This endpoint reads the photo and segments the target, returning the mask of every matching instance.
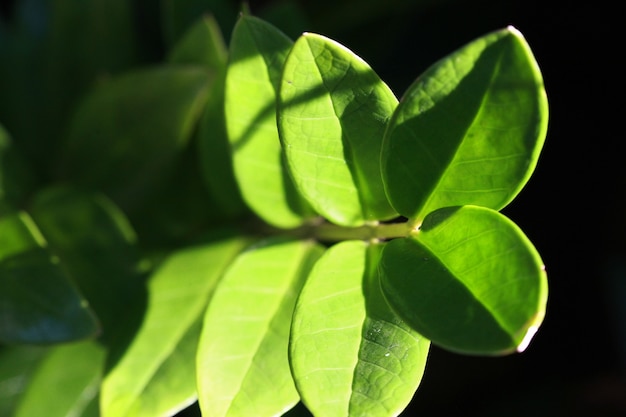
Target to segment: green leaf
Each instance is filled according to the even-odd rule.
[[[18,207],[26,196],[34,187],[34,176],[26,162],[19,151],[14,145],[7,131],[0,124],[0,216],[4,205],[10,205],[14,207]]]
[[[425,72],[405,93],[390,122],[383,145],[382,167],[386,190],[392,204],[404,217],[421,219],[436,208],[463,205],[479,205],[499,210],[509,203],[526,183],[534,169],[545,138],[548,118],[548,106],[541,74],[530,49],[521,34],[515,28],[509,27],[480,38],[438,62]]]
[[[420,230],[412,237],[393,240],[384,249],[380,265],[382,290],[391,306],[415,329],[436,344],[453,351],[471,354],[504,354],[525,349],[544,318],[548,291],[546,273],[541,259],[530,241],[516,225],[501,214],[490,209],[472,206],[440,209],[427,216]]]
[[[289,228],[298,226],[309,216],[310,210],[296,191],[285,167],[276,124],[276,100],[283,63],[293,43],[290,39],[277,29],[262,20],[248,16],[242,16],[235,26],[230,45],[230,58],[226,79],[225,105],[226,125],[233,156],[234,171],[244,200],[263,220],[277,227]]]
[[[114,75],[136,64],[135,49],[135,36],[137,32],[133,25],[133,11],[131,6],[126,0],[69,0],[60,2],[54,2],[51,8],[49,33],[46,34],[45,54],[47,64],[45,78],[48,85],[44,99],[47,112],[44,120],[51,125],[46,132],[46,140],[39,140],[37,145],[49,151],[59,151],[50,146],[59,144],[68,119],[73,112],[79,99],[103,77]],[[44,154],[47,158],[43,160],[48,163],[48,154]]]
[[[65,177],[75,183],[102,191],[123,208],[128,210],[136,206],[159,187],[161,182],[169,175],[181,153],[185,149],[203,109],[213,78],[206,70],[200,67],[178,66],[162,66],[135,70],[100,84],[81,104],[71,122],[66,150],[63,160]]]
[[[39,365],[20,400],[14,415],[16,417],[45,416],[52,417],[80,416],[91,415],[85,412],[92,401],[97,397],[105,356],[105,348],[92,341],[82,342],[54,347]]]
[[[410,401],[422,377],[430,342],[405,325],[389,308],[382,295],[376,270],[380,249],[378,245],[370,246],[361,241],[345,241],[330,248],[314,267],[298,299],[291,331],[290,356],[293,375],[303,402],[315,416],[383,416],[398,415]]]
[[[51,256],[44,247],[45,241],[35,225],[26,213],[15,213],[0,217],[0,304],[0,343],[52,343],[65,342],[94,336],[100,331],[95,317],[78,291],[70,283],[65,273],[56,259]]]
[[[233,2],[221,0],[189,0],[182,2],[175,0],[162,0],[158,1],[161,20],[160,25],[166,46],[170,46],[176,44],[183,37],[190,26],[201,16],[209,14],[213,15],[224,27],[232,27],[237,17],[237,9]]]
[[[109,341],[126,326],[133,326],[139,318],[129,314],[130,308],[140,308],[142,304],[144,279],[141,262],[135,240],[135,234],[123,213],[108,199],[97,193],[82,192],[67,188],[59,187],[46,189],[35,196],[31,210],[31,215],[70,278],[79,288],[95,311],[102,324],[104,341]]]
[[[299,397],[293,383],[288,362],[288,347],[289,329],[296,298],[310,268],[323,252],[322,247],[310,241],[291,241],[277,238],[258,243],[239,256],[228,270],[219,285],[207,309],[197,359],[199,402],[204,416],[278,416],[298,403]]]
[[[196,399],[195,370],[195,356],[199,338],[201,320],[208,301],[223,271],[248,242],[245,238],[235,236],[231,233],[216,233],[211,239],[203,243],[180,250],[170,255],[152,275],[148,283],[148,304],[142,323],[129,347],[103,381],[101,407],[102,417],[144,416],[149,417],[170,415],[184,408]]]
[[[15,410],[21,397],[28,386],[31,379],[39,364],[46,354],[51,348],[47,347],[26,345],[19,345],[17,346],[3,346],[0,351],[0,362],[2,365],[0,368],[0,416],[15,416]]]
[[[226,132],[224,109],[224,94],[227,59],[227,49],[216,21],[212,16],[204,16],[191,27],[173,49],[169,56],[170,62],[200,65],[215,73],[215,79],[202,116],[199,122],[196,139],[197,143],[197,153],[196,157],[200,164],[201,176],[211,195],[220,214],[235,219],[247,210],[234,176],[232,160],[228,138]]]
[[[212,15],[204,15],[191,26],[169,52],[167,61],[176,64],[190,64],[203,66],[211,70],[221,70],[225,68],[227,60],[227,47],[224,42],[221,31],[217,22]]]
[[[386,219],[398,216],[387,201],[381,177],[379,160],[385,127],[398,102],[391,91],[365,62],[343,46],[320,35],[306,33],[297,40],[286,61],[280,91],[280,99],[278,103],[278,122],[281,140],[286,154],[289,169],[299,190],[315,210],[334,223],[346,226],[357,226],[366,221]]]

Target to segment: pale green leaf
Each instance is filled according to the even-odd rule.
[[[527,181],[535,168],[546,134],[548,117],[548,106],[541,73],[525,40],[516,29],[510,27],[483,36],[436,63],[415,81],[404,95],[390,122],[383,145],[382,166],[386,190],[393,206],[405,217],[421,219],[436,208],[472,204],[500,210],[515,197]]]
[[[490,209],[472,206],[439,209],[427,216],[421,228],[414,236],[390,241],[384,249],[380,265],[382,289],[391,306],[415,329],[436,344],[453,351],[474,354],[504,354],[525,349],[544,318],[548,291],[545,268],[533,245],[517,226],[501,214]]]
[[[310,241],[293,241],[276,238],[261,242],[240,255],[226,273],[215,292],[206,313],[197,359],[199,402],[204,416],[254,416],[259,417],[279,415],[293,407],[299,400],[290,371],[288,359],[288,342],[290,325],[296,298],[310,268],[323,251],[322,247]]]
[[[290,39],[277,29],[262,20],[248,16],[242,16],[235,27],[230,44],[230,54],[226,80],[225,103],[226,124],[233,157],[234,171],[244,200],[262,219],[275,226],[288,228],[298,226],[310,215],[310,211],[295,189],[285,167],[276,122],[276,100],[283,63],[293,43]]]
[[[380,172],[380,153],[386,124],[397,104],[397,100],[389,88],[367,64],[343,45],[317,34],[306,33],[297,40],[286,61],[280,89],[280,99],[278,103],[278,125],[290,172],[299,190],[315,210],[332,222],[347,226],[357,226],[366,221],[383,220],[398,216],[387,201]]]
[[[410,401],[422,377],[430,343],[402,322],[390,309],[382,296],[376,270],[380,249],[378,245],[370,247],[363,241],[345,241],[330,248],[314,267],[297,302],[291,333],[290,354],[293,375],[303,402],[316,417],[355,416],[394,416],[399,414]]]
[[[168,257],[160,267],[153,273],[148,282],[148,304],[141,326],[124,354],[110,371],[103,382],[101,408],[103,417],[143,416],[147,417],[166,416],[183,408],[196,399],[195,377],[195,355],[200,333],[200,323],[209,298],[224,269],[248,242],[244,237],[234,237],[231,232],[219,237],[217,233],[214,237],[205,243],[179,250]]]

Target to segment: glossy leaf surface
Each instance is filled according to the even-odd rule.
[[[60,343],[95,336],[99,330],[98,322],[82,296],[71,283],[57,259],[51,256],[45,247],[46,243],[33,221],[26,213],[15,213],[0,216],[0,296],[0,342],[8,344],[21,343]]]
[[[207,309],[197,359],[199,402],[204,416],[270,416],[279,415],[293,407],[299,400],[290,371],[288,359],[288,342],[290,325],[296,298],[310,268],[324,250],[315,243],[308,241],[292,241],[281,239],[273,239],[259,243],[240,255],[228,270],[219,285]]]
[[[379,165],[383,135],[386,124],[397,104],[397,100],[391,91],[365,62],[342,45],[320,35],[307,33],[297,40],[285,64],[280,92],[278,124],[290,171],[299,190],[319,213],[332,222],[347,226],[357,226],[366,221],[386,219],[396,216],[385,195]]]
[[[200,333],[200,323],[207,303],[223,271],[230,262],[247,243],[246,238],[234,237],[232,233],[223,233],[224,236],[215,236],[206,243],[180,250],[169,256],[151,276],[148,283],[148,304],[142,323],[129,347],[113,369],[108,374],[103,382],[101,408],[103,417],[144,416],[149,417],[166,416],[185,407],[196,398],[195,377],[195,355]]]
[[[76,180],[82,185],[104,192],[125,210],[135,207],[156,189],[173,168],[174,164],[187,144],[204,107],[213,78],[205,69],[199,67],[177,66],[162,66],[132,71],[102,83],[85,98],[71,122],[63,169],[66,176]]]
[[[97,399],[106,351],[102,346],[93,341],[84,342],[62,345],[53,348],[38,366],[26,390],[21,397],[15,413],[14,417],[46,416],[51,417],[84,416],[97,416],[97,414],[89,414],[88,409],[89,405]]]
[[[536,165],[546,134],[548,114],[548,107],[541,74],[526,41],[516,29],[509,27],[480,38],[438,62],[425,72],[406,92],[394,114],[386,133],[382,156],[383,175],[387,192],[393,206],[405,217],[421,219],[436,208],[471,204],[500,210],[514,198],[529,178]]]
[[[436,344],[453,351],[474,354],[504,354],[525,348],[544,318],[547,295],[547,281],[543,263],[532,244],[516,225],[499,213],[489,209],[472,206],[441,209],[428,215],[416,236],[390,241],[384,249],[380,265],[382,289],[391,306],[415,329]]]
[[[405,325],[389,308],[382,295],[376,271],[380,248],[376,246],[372,247],[361,241],[346,241],[329,248],[313,269],[298,300],[291,331],[290,354],[293,375],[303,402],[315,416],[397,416],[410,401],[422,377],[430,342]]]
[[[309,214],[308,208],[295,189],[285,168],[276,123],[276,100],[283,63],[291,47],[293,42],[277,29],[265,22],[253,17],[243,16],[236,25],[230,43],[230,58],[227,72],[225,106],[227,129],[232,152],[235,174],[244,200],[262,219],[275,226],[288,228],[300,225]]]

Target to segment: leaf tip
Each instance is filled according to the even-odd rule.
[[[521,342],[516,349],[518,353],[522,352],[527,348],[535,334],[538,330],[539,326],[530,326],[527,331]]]

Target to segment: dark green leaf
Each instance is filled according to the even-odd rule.
[[[77,191],[64,188],[52,188],[40,192],[35,198],[31,212],[34,220],[67,273],[80,289],[96,312],[103,325],[103,337],[108,341],[125,326],[133,326],[139,318],[129,314],[129,308],[141,309],[144,279],[141,262],[135,240],[135,234],[123,213],[108,199],[98,194]]]
[[[162,66],[145,69],[138,69],[102,83],[83,101],[71,123],[66,152],[63,159],[65,177],[76,183],[103,191],[125,209],[133,208],[154,191],[171,172],[175,163],[187,145],[206,102],[213,78],[206,70],[200,67],[174,66]]]
[[[169,62],[177,64],[189,64],[203,66],[212,71],[220,71],[225,68],[227,59],[227,47],[225,44],[218,24],[214,17],[210,15],[204,15],[187,30],[179,41],[174,46],[170,52],[168,58]]]
[[[394,114],[386,133],[382,156],[382,167],[386,190],[393,206],[405,217],[421,219],[436,208],[471,204],[500,210],[514,198],[527,181],[534,169],[545,138],[548,116],[548,107],[541,74],[526,41],[518,31],[511,27],[480,38],[438,62],[425,72],[406,92]]]
[[[95,336],[99,329],[97,321],[85,301],[75,288],[71,285],[57,259],[51,256],[45,248],[45,241],[30,218],[26,213],[14,213],[0,217],[0,295],[0,343],[52,343],[65,342]]]
[[[278,103],[278,125],[289,168],[299,191],[305,196],[313,208],[329,220],[340,225],[357,226],[364,222],[391,218],[397,215],[388,202],[384,191],[379,164],[382,141],[386,124],[397,104],[397,100],[391,91],[368,65],[345,47],[320,35],[306,33],[297,40],[286,61],[280,89],[280,99]]]
[[[0,124],[0,215],[2,215],[3,206],[9,206],[18,207],[27,194],[34,186],[34,176],[18,149],[13,144],[8,132]]]
[[[498,212],[485,208],[467,206],[460,208],[440,209],[427,216],[421,228],[414,236],[390,241],[384,249],[380,265],[382,289],[391,306],[415,329],[438,345],[454,351],[473,354],[501,354],[524,350],[544,318],[548,291],[546,274],[542,261],[532,244],[517,226]]]

